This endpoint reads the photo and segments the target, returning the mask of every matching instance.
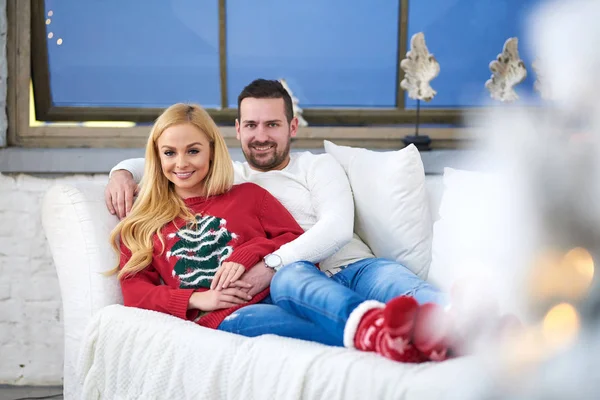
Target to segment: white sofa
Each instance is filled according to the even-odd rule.
[[[48,190],[43,203],[43,224],[51,250],[60,283],[64,312],[65,355],[64,366],[64,391],[66,399],[180,399],[187,398],[228,399],[431,399],[446,398],[465,399],[467,383],[487,379],[472,357],[467,357],[440,363],[430,363],[417,365],[396,363],[373,354],[268,335],[252,339],[204,328],[170,316],[148,311],[123,307],[119,285],[115,277],[106,277],[100,273],[114,266],[116,258],[108,242],[109,233],[118,220],[106,210],[103,198],[104,186],[97,183],[82,183],[71,186],[57,185]],[[442,176],[426,176],[426,185],[431,209],[436,219],[442,191]]]

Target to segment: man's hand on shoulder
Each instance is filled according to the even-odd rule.
[[[253,286],[246,291],[252,296],[253,296],[261,292],[269,286],[275,272],[274,270],[265,266],[264,261],[261,261],[258,263],[243,274],[240,279],[243,281],[252,285]],[[246,290],[245,288],[241,290]]]
[[[110,213],[119,217],[119,219],[123,219],[131,210],[133,203],[133,199],[139,189],[133,178],[133,176],[128,170],[118,170],[113,172],[105,189],[105,199],[106,205]]]

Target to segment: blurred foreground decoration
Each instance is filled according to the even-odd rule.
[[[401,61],[400,67],[405,73],[404,78],[400,84],[401,88],[406,91],[410,98],[417,101],[416,118],[416,128],[415,135],[408,135],[403,140],[405,145],[413,144],[420,150],[430,150],[431,139],[427,136],[419,135],[420,111],[420,100],[428,102],[432,100],[437,93],[430,85],[430,81],[439,75],[440,70],[440,66],[433,54],[429,53],[425,40],[424,34],[420,32],[413,35],[411,39],[410,48],[406,55],[406,58]]]
[[[543,100],[551,100],[551,94],[547,84],[546,83],[544,74],[540,67],[540,60],[536,60],[532,62],[532,68],[536,75],[536,79],[534,83],[534,90],[538,92]]]
[[[596,269],[600,255],[600,82],[600,47],[596,46],[600,38],[600,3],[596,0],[555,0],[541,3],[530,15],[528,37],[538,79],[537,89],[542,97],[552,100],[535,107],[489,107],[476,125],[483,140],[479,143],[492,172],[506,177],[498,191],[511,201],[508,211],[498,208],[495,212],[510,221],[510,235],[494,235],[496,254],[514,256],[496,266],[494,277],[500,282],[490,281],[484,287],[489,292],[497,286],[508,287],[507,297],[517,297],[525,327],[499,343],[494,342],[480,355],[492,377],[479,392],[472,391],[470,399],[599,399],[600,361],[600,294]],[[496,101],[511,102],[518,98],[513,89],[526,75],[525,67],[521,64],[516,46],[507,42],[503,56],[492,65],[494,74],[486,86]],[[490,232],[481,230],[468,237],[474,241]]]
[[[507,346],[508,364],[511,368],[523,372],[521,368],[534,366],[547,361],[561,352],[568,350],[579,338],[581,327],[581,318],[578,308],[589,296],[589,292],[594,278],[594,261],[590,253],[584,248],[576,247],[563,254],[557,251],[543,251],[532,265],[528,284],[529,288],[529,302],[528,307],[533,317],[534,322],[529,324],[525,330],[508,339]]]
[[[558,302],[565,301],[578,302],[587,297],[594,275],[594,261],[590,253],[582,247],[575,247],[563,255],[556,251],[547,251],[542,253],[531,268],[530,287],[530,299],[533,307],[543,307]]]

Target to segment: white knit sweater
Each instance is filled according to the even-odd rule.
[[[314,154],[309,152],[291,153],[291,160],[287,167],[280,171],[259,172],[251,169],[247,163],[234,162],[235,183],[252,182],[265,188],[285,206],[305,231],[303,235],[274,252],[282,258],[284,264],[305,260],[315,263],[319,262],[321,270],[333,275],[342,267],[359,260],[374,257],[369,248],[353,233],[354,221],[354,207],[351,189],[344,171],[334,158],[327,154]],[[144,158],[125,160],[116,165],[111,172],[121,169],[131,172],[136,182],[140,182],[144,169]]]

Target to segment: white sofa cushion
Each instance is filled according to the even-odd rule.
[[[353,192],[355,207],[355,231],[370,248],[377,257],[394,260],[404,265],[422,278],[426,278],[431,260],[432,226],[431,215],[425,183],[425,177],[423,165],[419,152],[414,145],[395,151],[382,152],[336,145],[328,141],[324,141],[325,150],[339,162],[346,172]]]

